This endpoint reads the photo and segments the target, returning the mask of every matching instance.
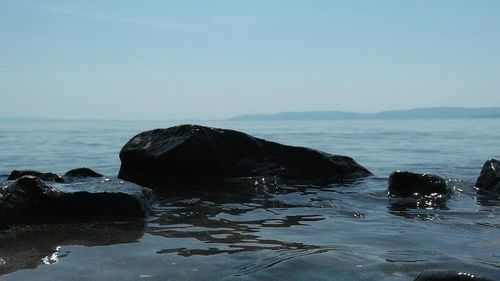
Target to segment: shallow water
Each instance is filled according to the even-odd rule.
[[[500,199],[476,195],[473,185],[485,160],[491,157],[500,157],[500,119],[460,120],[242,122],[206,121],[201,124],[240,130],[256,136],[288,144],[312,147],[334,154],[350,155],[376,175],[350,184],[284,186],[260,180],[244,192],[227,192],[211,193],[206,191],[160,194],[154,206],[154,213],[145,221],[22,227],[0,235],[0,280],[11,280],[284,280],[413,280],[421,271],[429,269],[457,269],[500,280]],[[179,122],[74,121],[12,122],[0,121],[0,174],[7,174],[14,169],[31,169],[62,174],[71,168],[87,166],[111,177],[116,176],[119,166],[118,152],[128,139],[143,130],[175,125]],[[425,205],[386,197],[388,174],[398,169],[439,174],[455,185],[455,194],[443,204]]]

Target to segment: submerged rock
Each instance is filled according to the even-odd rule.
[[[64,177],[74,177],[78,178],[91,177],[103,177],[103,175],[92,170],[84,167],[85,168],[79,168],[73,169],[65,173]]]
[[[500,161],[493,159],[488,159],[485,163],[477,180],[475,186],[480,192],[486,192],[500,194]]]
[[[147,186],[154,187],[165,184],[192,181],[218,181],[237,178],[258,176],[263,177],[275,177],[294,180],[324,180],[339,181],[364,177],[372,174],[350,157],[333,155],[311,149],[284,145],[257,138],[238,131],[205,127],[194,125],[181,125],[165,129],[159,129],[143,132],[133,137],[122,149],[120,153],[121,164],[119,178]]]
[[[478,276],[469,273],[457,271],[449,271],[432,270],[428,271],[424,271],[413,281],[492,281],[494,280]]]
[[[15,180],[20,178],[24,176],[33,176],[38,178],[44,181],[48,181],[60,183],[64,182],[64,179],[57,175],[53,173],[45,173],[37,171],[29,170],[13,170],[10,174],[8,178],[8,180]]]
[[[24,223],[57,222],[63,220],[75,221],[81,219],[85,220],[89,219],[126,218],[143,217],[147,214],[149,197],[148,190],[131,183],[126,183],[121,181],[111,182],[104,182],[96,188],[85,188],[85,186],[99,184],[95,183],[83,183],[73,186],[62,185],[61,187],[51,187],[42,182],[39,178],[31,176],[23,176],[0,190],[0,225],[8,225]]]
[[[448,187],[445,179],[439,176],[431,174],[422,174],[405,171],[395,171],[390,176],[388,190],[389,196],[402,197],[417,195],[417,196],[438,194],[445,195],[451,193],[451,188]]]

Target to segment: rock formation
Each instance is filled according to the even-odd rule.
[[[150,187],[160,189],[171,183],[222,181],[228,179],[251,177],[277,177],[281,179],[298,180],[327,180],[335,182],[363,177],[371,175],[369,171],[349,157],[333,155],[307,148],[284,145],[257,138],[238,131],[205,127],[194,125],[182,125],[165,129],[159,129],[143,132],[133,137],[122,149],[120,153],[121,164],[119,178]]]
[[[88,168],[77,168],[69,171],[64,174],[64,177],[74,177],[78,178],[91,177],[103,177],[103,175],[92,170]]]
[[[98,220],[110,218],[130,218],[145,217],[148,211],[148,202],[150,195],[148,190],[131,183],[120,181],[111,181],[103,183],[95,182],[81,183],[75,186],[60,187],[56,188],[48,186],[37,177],[29,176],[23,176],[0,190],[0,225],[7,226],[13,224],[68,221],[89,220]],[[84,187],[89,185],[95,185],[89,189]]]
[[[33,176],[38,178],[44,181],[48,181],[60,183],[64,182],[64,179],[57,175],[53,173],[45,173],[37,171],[29,170],[13,170],[10,174],[8,178],[8,180],[15,180],[20,178],[24,176]]]
[[[479,192],[484,192],[491,193],[500,194],[500,161],[493,159],[488,159],[485,163],[477,180],[475,186]]]
[[[414,281],[492,281],[494,280],[474,275],[466,272],[454,271],[429,270],[431,271],[425,271],[420,274]]]
[[[451,189],[447,185],[445,179],[439,176],[431,174],[422,174],[405,171],[395,171],[390,175],[389,180],[388,192],[390,196],[403,197],[417,195],[417,196],[439,194],[447,194],[451,193]]]

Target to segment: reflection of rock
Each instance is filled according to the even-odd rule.
[[[77,169],[73,169],[65,173],[64,177],[74,177],[78,178],[93,177],[103,177],[103,175],[92,170],[88,168],[75,168]]]
[[[494,281],[487,278],[480,277],[469,273],[457,271],[444,271],[433,270],[429,271],[425,271],[420,274],[414,281]]]
[[[500,161],[495,159],[491,159],[486,161],[476,182],[475,186],[479,192],[484,192],[491,193],[500,194]]]
[[[150,234],[173,238],[192,238],[203,244],[198,249],[192,242],[189,248],[178,244],[173,248],[168,248],[158,251],[159,255],[173,253],[183,256],[204,255],[209,256],[223,253],[230,254],[245,252],[250,252],[273,249],[279,251],[302,251],[308,253],[334,250],[335,247],[326,247],[286,241],[282,239],[266,239],[260,235],[259,228],[293,228],[324,220],[320,215],[282,215],[273,213],[271,209],[292,208],[293,206],[280,201],[274,200],[267,193],[256,205],[254,195],[249,196],[245,194],[231,192],[223,193],[212,191],[199,191],[165,197],[159,197],[160,203],[160,209],[166,208],[170,210],[161,212],[157,218],[152,221],[155,225],[148,228]],[[267,210],[272,213],[269,217],[261,216],[255,217],[250,214],[263,209]],[[230,219],[236,216],[240,219]]]
[[[397,197],[389,199],[389,213],[399,216],[407,218],[416,219],[425,221],[429,221],[440,220],[436,210],[448,210],[446,203],[446,198],[443,198],[443,196],[421,196],[419,197]]]
[[[63,220],[75,221],[81,219],[129,218],[146,216],[148,208],[148,192],[135,184],[118,181],[98,183],[85,182],[68,186],[62,186],[57,189],[46,185],[38,178],[31,176],[24,176],[0,190],[0,224],[8,225],[22,223],[28,223],[51,222]],[[82,192],[82,187],[93,185],[94,189],[87,187]]]
[[[483,206],[500,206],[500,197],[498,196],[489,196],[492,194],[481,194],[476,197],[476,203]]]
[[[95,223],[61,224],[22,226],[18,226],[6,231],[0,233],[0,275],[23,269],[32,269],[43,263],[56,263],[59,259],[68,254],[68,252],[61,251],[60,246],[72,245],[95,246],[137,242],[143,235],[145,226],[143,220],[136,220],[138,221]]]
[[[253,176],[272,177],[276,176],[284,179],[309,180],[316,180],[321,179],[339,181],[372,175],[369,171],[348,157],[332,155],[307,148],[288,146],[253,137],[243,133],[231,130],[210,128],[196,125],[182,125],[174,127],[143,132],[132,138],[122,149],[120,153],[121,164],[119,177],[142,185],[156,187],[174,182],[220,180]]]
[[[395,171],[390,175],[388,188],[389,196],[399,197],[428,195],[439,194],[447,194],[451,193],[451,189],[447,185],[445,179],[439,176],[431,174],[421,174],[405,171]]]
[[[8,180],[15,180],[20,178],[24,176],[33,176],[38,178],[44,181],[48,181],[61,183],[64,182],[64,179],[53,173],[45,173],[36,171],[28,170],[13,170],[10,175],[9,174]]]

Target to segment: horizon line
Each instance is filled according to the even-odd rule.
[[[28,121],[95,121],[116,121],[139,122],[154,122],[163,121],[176,122],[185,121],[189,122],[196,121],[231,121],[231,119],[239,117],[262,116],[266,116],[295,113],[330,113],[328,112],[346,113],[364,115],[374,115],[382,113],[428,109],[470,109],[474,110],[487,109],[500,109],[500,106],[482,107],[447,106],[436,106],[434,107],[420,107],[384,110],[369,112],[346,111],[331,109],[333,110],[315,110],[293,111],[284,111],[272,113],[253,113],[233,115],[228,117],[214,118],[108,118],[104,118],[58,117],[16,116],[0,116],[0,121],[4,121],[9,119],[14,120],[14,119]]]

